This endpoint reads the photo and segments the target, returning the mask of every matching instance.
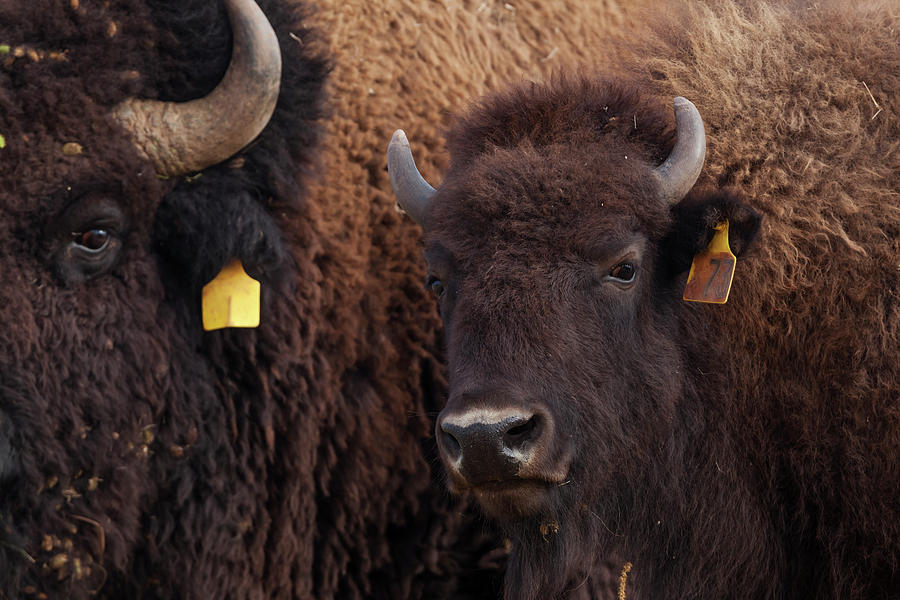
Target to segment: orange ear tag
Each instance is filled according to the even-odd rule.
[[[254,328],[260,325],[260,283],[247,275],[239,259],[234,259],[224,267],[220,273],[202,289],[202,317],[204,330],[208,331],[230,327],[239,328]]]
[[[716,232],[708,247],[703,251],[695,256],[692,263],[683,295],[683,300],[697,302],[724,304],[728,298],[733,280],[736,258],[730,249],[728,239],[728,220],[715,226]]]

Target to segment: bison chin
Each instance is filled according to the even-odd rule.
[[[587,466],[579,459],[570,463],[566,478],[556,483],[533,479],[514,479],[498,482],[470,485],[467,489],[477,501],[480,511],[500,528],[513,545],[506,576],[505,600],[567,600],[609,598],[608,591],[615,588],[624,563],[614,554],[625,549],[622,533],[623,521],[630,516],[628,507],[633,505],[633,498],[622,492],[622,480],[608,471],[600,457],[592,457]]]
[[[511,519],[515,520],[534,517],[546,511],[551,510],[555,503],[555,497],[557,484],[534,480],[514,481],[505,481],[489,482],[473,487],[471,490],[483,513],[493,520],[500,521]]]
[[[503,528],[509,537],[517,539],[533,530],[552,534],[556,532],[558,523],[565,522],[580,518],[571,507],[584,504],[577,496],[578,491],[567,482],[557,483],[536,479],[512,479],[510,480],[483,483],[468,487],[467,490],[477,502],[480,512]]]

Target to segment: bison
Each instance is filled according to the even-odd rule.
[[[609,592],[595,574],[608,556],[620,561],[619,598],[900,598],[900,202],[900,119],[891,103],[900,93],[900,18],[895,3],[778,5],[717,1],[673,11],[623,54],[616,76],[563,73],[543,83],[527,82],[485,97],[455,119],[446,136],[451,164],[437,190],[418,173],[404,132],[396,132],[388,149],[388,167],[398,203],[424,230],[427,285],[436,296],[445,331],[449,393],[435,430],[451,490],[470,497],[514,540],[505,583],[506,599],[597,598]],[[723,301],[722,274],[733,271],[734,287],[726,305],[687,303],[682,297],[693,263],[709,300]]]
[[[327,110],[323,90],[331,65],[323,36],[309,26],[309,7],[299,2],[253,1],[5,0],[0,4],[0,227],[4,241],[0,262],[0,598],[408,598],[460,596],[459,575],[480,558],[481,533],[464,534],[460,503],[438,488],[431,433],[441,381],[434,331],[416,311],[427,299],[412,268],[383,225],[373,219],[365,234],[348,235],[342,219],[354,209],[350,199],[310,195]],[[235,258],[262,284],[260,327],[202,331],[201,289]],[[384,247],[378,269],[371,272],[358,257]],[[478,577],[468,584],[475,597],[492,593]],[[407,301],[404,286],[419,295]]]

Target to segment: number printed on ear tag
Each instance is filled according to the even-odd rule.
[[[733,280],[736,258],[730,249],[728,239],[728,220],[715,226],[716,232],[708,247],[702,252],[695,256],[692,263],[683,295],[683,300],[688,301],[723,304],[727,301]]]

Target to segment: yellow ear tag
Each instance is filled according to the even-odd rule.
[[[247,275],[239,259],[234,259],[224,267],[220,273],[202,289],[202,317],[204,330],[208,331],[230,327],[253,328],[260,326],[260,283]]]
[[[730,249],[728,238],[728,220],[715,226],[716,232],[708,247],[702,252],[695,256],[692,263],[683,295],[683,300],[688,301],[723,304],[727,301],[733,280],[736,258]]]

